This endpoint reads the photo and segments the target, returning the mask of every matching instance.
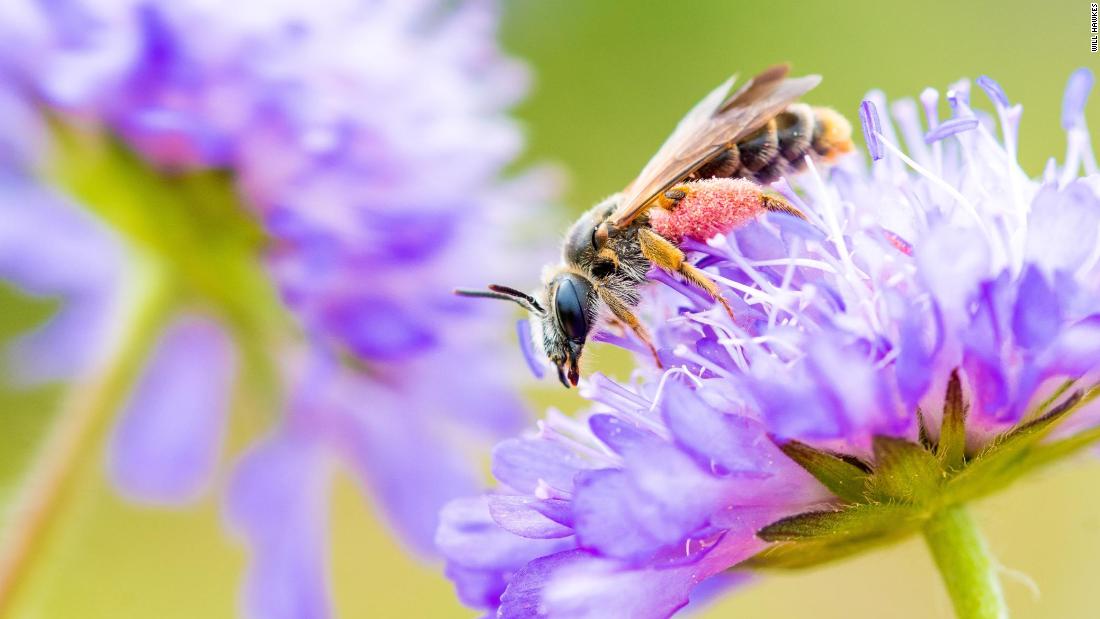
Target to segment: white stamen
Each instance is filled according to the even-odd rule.
[[[663,393],[664,388],[667,381],[672,375],[677,374],[684,375],[696,384],[697,387],[702,387],[703,382],[684,367],[671,368],[664,373],[660,380],[651,405],[649,410],[654,413]]]
[[[893,144],[888,141],[879,132],[878,136],[885,146],[900,158],[915,171],[954,198],[975,221],[988,239],[992,240],[990,232],[987,227],[985,221],[981,218],[973,204],[957,190],[940,178],[918,164],[902,152]]]

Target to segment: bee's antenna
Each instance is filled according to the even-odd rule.
[[[529,311],[538,314],[544,314],[545,311],[535,298],[527,294],[506,286],[498,285],[488,285],[489,291],[461,289],[457,289],[453,292],[457,295],[471,297],[489,298],[513,301]]]

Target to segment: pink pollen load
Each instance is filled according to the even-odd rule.
[[[759,186],[746,179],[715,178],[687,183],[688,193],[671,211],[658,207],[652,208],[649,213],[650,225],[655,232],[675,243],[687,238],[704,241],[718,234],[723,234],[742,226],[764,211],[763,192]]]

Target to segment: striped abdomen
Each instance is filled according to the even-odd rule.
[[[796,102],[757,131],[730,148],[695,172],[691,177],[699,179],[719,177],[746,178],[761,183],[769,183],[784,175],[801,171],[805,166],[805,155],[820,160],[828,161],[852,149],[851,126],[843,116],[830,108],[814,107]]]

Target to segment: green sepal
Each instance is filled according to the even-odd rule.
[[[916,531],[914,526],[909,528],[883,532],[876,535],[816,538],[795,542],[777,542],[735,566],[733,569],[805,569],[840,560],[863,553],[868,550],[901,541]]]
[[[1042,439],[1084,404],[1096,397],[1098,390],[1094,388],[1086,394],[1081,391],[1075,392],[1048,412],[995,438],[976,456],[969,461],[966,467],[953,476],[945,486],[943,501],[950,503],[965,502],[997,490],[1032,467],[1023,466]]]
[[[866,503],[831,511],[809,512],[779,520],[758,532],[759,537],[774,544],[738,565],[737,568],[798,569],[811,567],[857,554],[872,548],[898,541],[917,531],[927,517],[922,511],[907,505],[883,503]]]
[[[1100,426],[1096,426],[1060,440],[1035,446],[1027,455],[1020,467],[1027,471],[1071,455],[1100,441]]]
[[[938,440],[931,439],[923,412],[918,410],[919,442],[878,435],[872,438],[873,464],[793,441],[781,446],[784,452],[834,493],[842,503],[832,510],[812,511],[784,518],[768,525],[756,534],[772,545],[738,565],[734,569],[801,569],[845,558],[885,544],[896,542],[918,531],[932,519],[971,500],[997,490],[1031,469],[1069,455],[1100,440],[1100,426],[1057,441],[1042,443],[1062,421],[1100,395],[1100,386],[1073,393],[1060,401],[1055,395],[1041,403],[1025,422],[995,438],[979,453],[968,459],[965,448],[967,407],[957,373],[952,374],[948,387]],[[1057,393],[1062,396],[1073,383],[1069,380]]]
[[[800,541],[825,538],[850,538],[874,536],[894,530],[904,523],[910,521],[919,522],[919,515],[910,506],[886,503],[869,503],[846,507],[833,511],[816,511],[803,513],[781,519],[765,527],[758,532],[758,537],[768,542],[789,541]]]
[[[944,470],[960,469],[964,464],[966,444],[966,431],[965,424],[968,406],[964,401],[958,370],[954,370],[951,375],[947,389],[939,439],[936,451],[936,455]]]
[[[919,406],[916,410],[917,423],[918,429],[918,441],[921,446],[928,450],[933,450],[935,447],[935,442],[931,437],[927,426],[927,422],[922,409]]]
[[[937,459],[928,451],[919,445],[901,439],[884,436],[874,436],[872,444],[875,460],[874,472],[868,485],[869,496],[873,499],[884,502],[894,501],[917,505],[922,505],[930,501],[935,495],[944,479],[944,472]]]
[[[868,477],[868,469],[847,458],[826,451],[820,450],[798,441],[791,441],[779,446],[782,451],[836,495],[845,501],[858,502],[863,500]]]

